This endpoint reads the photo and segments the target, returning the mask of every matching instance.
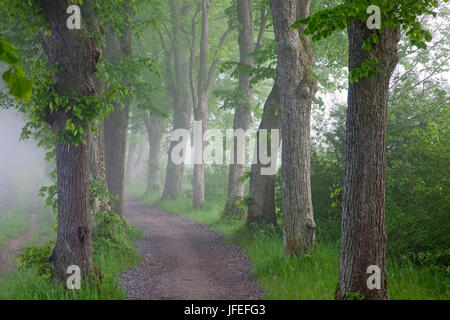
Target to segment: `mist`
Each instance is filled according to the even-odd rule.
[[[25,122],[17,111],[13,110],[0,110],[0,215],[14,200],[14,195],[25,187],[37,194],[38,187],[45,182],[45,163],[43,150],[37,147],[36,141],[30,140],[20,141],[21,131],[25,124]]]

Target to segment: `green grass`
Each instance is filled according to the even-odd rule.
[[[109,239],[100,241],[94,240],[94,258],[95,264],[101,272],[102,278],[101,285],[94,286],[86,284],[82,284],[81,290],[67,290],[64,284],[56,284],[49,281],[48,275],[40,275],[36,267],[22,268],[16,268],[10,273],[0,278],[0,300],[116,300],[126,300],[125,290],[120,286],[118,278],[119,274],[139,264],[140,257],[135,247],[135,242],[142,234],[138,231],[130,228],[124,232],[121,238],[124,242],[119,245],[110,243]],[[56,239],[56,234],[52,227],[56,219],[51,209],[42,207],[39,212],[39,223],[38,232],[28,241],[27,245],[40,246]],[[29,212],[23,209],[27,206],[15,203],[13,212],[19,216],[12,219],[16,222],[4,226],[18,225],[22,228],[16,227],[17,232],[9,232],[10,237],[19,235],[27,230],[28,224],[22,225],[19,220],[27,221]],[[0,222],[0,236],[2,231]]]
[[[56,233],[54,229],[56,220],[56,216],[53,212],[51,208],[45,207],[43,203],[39,203],[38,224],[38,229],[36,233],[32,234],[31,239],[27,242],[27,246],[39,246],[43,245],[49,241],[56,241]]]
[[[167,201],[158,201],[159,195],[141,196],[138,188],[129,188],[129,194],[148,204],[174,214],[191,218],[196,221],[224,233],[229,242],[241,247],[253,261],[253,271],[261,286],[265,291],[264,299],[280,299],[287,300],[298,299],[302,300],[315,299],[333,299],[338,279],[339,259],[339,248],[335,244],[319,243],[316,250],[303,258],[283,258],[283,242],[280,230],[268,230],[250,231],[245,228],[244,221],[237,220],[225,221],[220,218],[224,203],[220,202],[206,202],[203,208],[194,211],[191,207],[191,199],[185,198]],[[387,261],[388,279],[388,289],[390,299],[408,300],[431,299],[450,299],[449,289],[450,285],[448,275],[442,270],[438,270],[428,267],[421,267],[406,261]]]
[[[139,264],[140,258],[137,251],[119,250],[107,247],[100,247],[94,254],[94,260],[96,265],[101,271],[102,278],[101,285],[93,286],[86,284],[82,284],[81,290],[67,290],[63,284],[50,283],[48,276],[43,275],[39,275],[36,268],[24,268],[16,269],[6,276],[0,279],[0,300],[122,300],[126,299],[126,294],[124,289],[120,286],[118,278],[119,274]],[[129,241],[131,245],[139,236],[139,234],[134,233],[129,235]]]
[[[10,240],[20,236],[26,233],[29,227],[29,223],[28,218],[31,213],[32,209],[32,198],[29,193],[25,192],[17,194],[17,200],[15,204],[10,206],[2,216],[0,220],[0,251],[5,247],[6,243]]]
[[[37,271],[32,268],[27,269],[13,271],[7,278],[0,279],[0,285],[3,289],[0,293],[0,300],[105,300],[110,299],[117,300],[121,300],[125,299],[125,292],[119,285],[117,278],[111,277],[104,277],[102,281],[102,285],[99,287],[92,288],[82,283],[81,290],[68,290],[62,285],[52,284],[48,279],[41,276],[37,276]]]

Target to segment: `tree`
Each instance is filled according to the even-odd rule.
[[[201,6],[198,6],[192,21],[193,39],[191,51],[190,70],[190,81],[191,93],[194,109],[194,120],[201,122],[202,132],[206,132],[207,128],[208,104],[208,97],[213,83],[220,52],[226,43],[228,37],[232,30],[230,24],[220,39],[215,55],[208,69],[209,53],[208,55],[209,35],[210,0],[202,0]],[[205,148],[205,144],[203,140],[200,150],[195,150],[197,163],[194,164],[193,191],[193,208],[197,208],[201,207],[205,200],[204,170],[205,166],[203,162],[203,153]],[[195,26],[197,15],[202,12],[202,20],[200,40],[199,46],[200,50],[199,68],[197,76],[197,88],[195,87],[194,72],[194,64],[197,35]]]
[[[261,175],[261,168],[265,166],[261,162],[259,158],[259,153],[257,151],[258,162],[251,166],[249,198],[247,221],[247,225],[250,226],[253,224],[262,225],[266,224],[275,225],[277,222],[275,206],[275,175]],[[281,120],[279,87],[277,82],[275,82],[271,92],[266,101],[263,112],[261,123],[259,127],[259,131],[265,129],[267,130],[276,129],[280,130],[282,126]],[[256,145],[259,151],[259,132],[257,138]],[[268,141],[271,141],[271,136],[269,136]],[[267,150],[272,150],[269,146]]]
[[[389,85],[390,78],[398,62],[397,46],[400,36],[398,28],[385,30],[379,35],[380,43],[372,51],[380,60],[380,71],[370,79],[361,79],[355,83],[350,83],[348,97],[346,152],[342,206],[342,234],[339,284],[336,294],[336,298],[345,300],[351,292],[358,292],[368,299],[387,299],[385,259],[386,243],[387,239],[385,221],[385,168],[386,146],[386,121]],[[354,22],[349,28],[349,71],[357,68],[369,57],[368,52],[362,48],[363,42],[371,33],[364,22]],[[377,265],[382,271],[381,290],[370,290],[367,285],[367,268],[372,265]]]
[[[123,105],[116,103],[114,106],[114,112],[104,120],[104,133],[107,181],[109,190],[114,197],[112,210],[123,218],[125,218],[124,197],[124,186],[127,138],[130,104],[130,98],[126,97],[123,101]],[[116,65],[120,62],[132,55],[132,45],[131,12],[125,2],[124,7],[127,17],[126,25],[122,31],[122,36],[118,36],[115,31],[111,28],[106,33],[106,40],[105,57],[112,65]],[[129,85],[129,80],[126,75],[123,85]]]
[[[310,0],[270,0],[273,15],[275,36],[278,53],[278,67],[277,76],[281,100],[282,134],[282,203],[284,222],[284,236],[285,240],[284,249],[285,255],[303,255],[309,251],[315,246],[315,226],[311,196],[310,173],[310,126],[311,106],[317,83],[312,78],[311,73],[313,58],[308,38],[292,27],[298,17],[308,17]]]
[[[239,38],[238,38],[240,53],[240,64],[250,67],[254,66],[254,58],[250,55],[255,49],[253,21],[253,6],[254,4],[252,0],[237,0],[237,11],[239,27]],[[238,153],[243,151],[238,149],[237,138],[232,138],[235,140],[233,144],[234,148],[233,153],[235,159],[231,159],[232,164],[230,164],[229,171],[228,190],[227,201],[225,207],[224,216],[244,216],[245,214],[240,204],[244,195],[245,180],[240,179],[245,170],[245,164],[238,163]],[[233,130],[243,130],[245,133],[249,128],[251,117],[251,110],[250,105],[252,98],[252,90],[250,86],[251,75],[241,72],[239,76],[239,104],[235,111]],[[245,150],[246,141],[243,142],[243,150]]]
[[[252,164],[250,176],[248,201],[247,222],[248,227],[255,225],[261,226],[266,224],[273,225],[277,224],[275,197],[275,187],[276,175],[261,175],[261,169],[274,164],[265,165],[261,163],[260,154],[260,134],[261,130],[267,130],[268,137],[267,142],[267,150],[271,150],[272,141],[271,130],[281,130],[282,125],[281,120],[281,109],[279,89],[276,79],[276,70],[271,66],[276,66],[276,45],[274,40],[270,39],[267,45],[263,46],[264,35],[268,17],[271,11],[266,12],[266,7],[269,4],[262,1],[260,9],[260,23],[257,43],[254,55],[258,56],[257,65],[254,71],[256,75],[252,80],[252,86],[258,80],[269,78],[275,80],[272,89],[266,100],[262,114],[262,118],[256,138],[257,158],[256,164]],[[277,157],[270,154],[272,159]],[[281,142],[281,137],[279,134],[279,142]]]
[[[85,1],[81,8],[82,24],[81,29],[68,29],[65,12],[73,1],[62,1],[55,3],[48,1],[32,2],[6,1],[1,4],[1,10],[7,12],[9,17],[14,17],[13,41],[21,47],[21,55],[27,58],[24,68],[34,82],[33,93],[28,100],[9,104],[25,114],[29,120],[23,131],[23,138],[33,136],[49,151],[45,157],[49,160],[55,159],[57,169],[50,175],[57,180],[55,186],[43,187],[39,193],[50,195],[46,202],[54,207],[58,214],[57,240],[50,259],[52,267],[52,278],[63,281],[67,278],[67,268],[74,264],[80,266],[82,278],[91,279],[95,274],[92,258],[92,236],[90,211],[102,211],[103,203],[95,201],[89,203],[91,187],[98,187],[98,183],[90,184],[89,178],[101,180],[105,172],[102,166],[101,129],[97,128],[103,122],[103,116],[111,112],[113,102],[118,102],[118,96],[123,96],[127,93],[121,88],[114,86],[105,92],[99,70],[103,64],[99,63],[103,53],[99,23],[101,16],[92,1]],[[29,18],[34,17],[31,25]],[[109,4],[118,2],[109,0]]]
[[[65,103],[55,110],[49,104],[45,114],[45,120],[59,137],[56,144],[56,155],[58,194],[58,231],[56,244],[50,259],[53,269],[53,277],[63,281],[66,277],[67,268],[71,265],[76,265],[80,267],[83,277],[89,277],[94,275],[94,271],[92,251],[92,236],[90,226],[89,197],[89,156],[87,144],[73,139],[65,139],[60,134],[67,130],[70,125],[74,123],[86,129],[77,137],[86,141],[89,137],[89,123],[74,113],[73,103],[68,98]],[[102,53],[102,49],[88,30],[84,29],[77,31],[69,30],[66,26],[66,17],[60,12],[65,12],[71,1],[59,1],[41,0],[40,6],[50,27],[51,35],[43,37],[43,45],[48,57],[49,64],[61,67],[57,74],[54,90],[59,96],[68,96],[75,90],[78,98],[91,97],[98,95],[95,78],[96,65]]]
[[[106,168],[105,151],[104,119],[104,115],[100,115],[99,121],[99,125],[89,132],[88,146],[89,154],[89,165],[90,185],[95,184],[97,188],[100,188],[104,190],[109,190],[108,186]],[[103,197],[96,197],[92,196],[92,191],[91,189],[90,206],[91,213],[106,212],[112,213],[110,196],[105,194]],[[96,83],[99,96],[104,96],[104,91],[106,86],[104,81],[100,77],[96,77]]]
[[[192,101],[190,98],[188,71],[188,63],[186,46],[183,42],[182,30],[180,23],[182,19],[190,10],[189,5],[181,7],[178,0],[169,0],[172,28],[171,33],[166,27],[166,32],[170,39],[172,51],[164,45],[163,37],[160,33],[161,42],[164,47],[164,50],[167,57],[173,56],[173,72],[171,71],[169,59],[167,62],[165,72],[168,83],[167,88],[173,99],[173,131],[180,129],[185,129],[189,131],[192,112]],[[162,199],[178,198],[182,195],[184,176],[184,163],[176,164],[172,161],[171,155],[173,150],[179,142],[177,141],[171,141],[168,153],[168,160],[166,172],[165,184]]]
[[[142,75],[142,80],[137,89],[135,102],[130,123],[130,128],[131,132],[145,133],[147,137],[146,142],[141,144],[141,146],[148,145],[149,155],[147,163],[147,181],[146,194],[153,194],[162,190],[162,157],[163,137],[167,129],[169,113],[173,105],[173,101],[170,98],[173,89],[171,63],[171,57],[167,55],[166,49],[166,45],[161,33],[147,33],[147,39],[136,45],[136,52],[143,55],[151,55],[155,65],[162,65],[162,68],[157,67],[157,72],[147,72]],[[129,139],[131,143],[136,142],[131,139]],[[136,168],[140,162],[136,161]],[[154,45],[159,42],[160,46]]]
[[[342,231],[339,281],[336,293],[336,299],[349,299],[355,294],[361,295],[366,299],[387,299],[387,285],[385,260],[386,248],[385,195],[386,125],[389,85],[391,76],[398,62],[397,45],[401,37],[400,28],[404,29],[412,44],[422,48],[426,48],[425,41],[431,40],[431,34],[422,28],[417,19],[421,14],[432,13],[431,9],[437,6],[437,1],[417,1],[414,6],[408,1],[387,2],[379,1],[349,1],[345,4],[317,13],[302,22],[308,25],[306,33],[311,34],[317,39],[328,36],[334,31],[348,27],[349,39],[349,80],[345,166],[342,202]],[[370,5],[377,5],[381,12],[379,29],[369,28],[367,10]],[[373,266],[380,271],[380,286],[374,289],[367,286],[368,272],[373,272]]]
[[[166,123],[164,119],[160,118],[156,113],[148,112],[144,119],[144,123],[146,128],[147,134],[150,153],[149,154],[147,182],[146,194],[150,194],[158,191],[162,189],[161,178],[161,158],[162,138],[164,134],[166,127]]]
[[[90,176],[91,184],[94,180],[98,187],[102,188],[104,190],[108,190],[108,186],[107,182],[105,160],[104,135],[103,125],[101,123],[96,129],[96,131],[90,131],[89,143],[88,147],[90,156],[89,155],[90,163],[89,161]],[[100,200],[97,196],[96,198],[91,197],[91,212],[111,212],[111,205],[109,196],[105,195]],[[103,121],[103,116],[101,122]]]

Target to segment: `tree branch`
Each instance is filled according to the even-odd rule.
[[[261,19],[260,23],[260,27],[259,31],[255,48],[255,51],[259,50],[261,48],[263,39],[264,39],[265,30],[267,23],[268,17],[268,13],[263,5],[262,4],[260,11],[260,19]]]
[[[189,77],[191,92],[193,105],[195,109],[196,105],[197,107],[197,99],[198,99],[195,86],[194,74],[195,60],[195,51],[197,40],[196,21],[201,9],[200,3],[196,9],[194,16],[192,19],[192,33],[193,37],[190,56],[190,60]]]
[[[223,48],[226,43],[228,36],[231,34],[232,30],[231,24],[229,24],[227,29],[221,38],[218,46],[216,51],[214,59],[211,65],[209,70],[207,83],[206,86],[206,92],[207,92],[211,89],[213,79],[217,64],[219,60],[219,54],[220,52]]]

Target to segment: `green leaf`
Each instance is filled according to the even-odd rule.
[[[31,98],[33,83],[32,81],[28,79],[23,77],[18,77],[20,78],[17,78],[12,87],[10,93],[15,97],[20,100],[27,101]]]
[[[0,61],[2,61],[8,64],[13,65],[18,63],[19,62],[18,51],[8,42],[0,37]]]

